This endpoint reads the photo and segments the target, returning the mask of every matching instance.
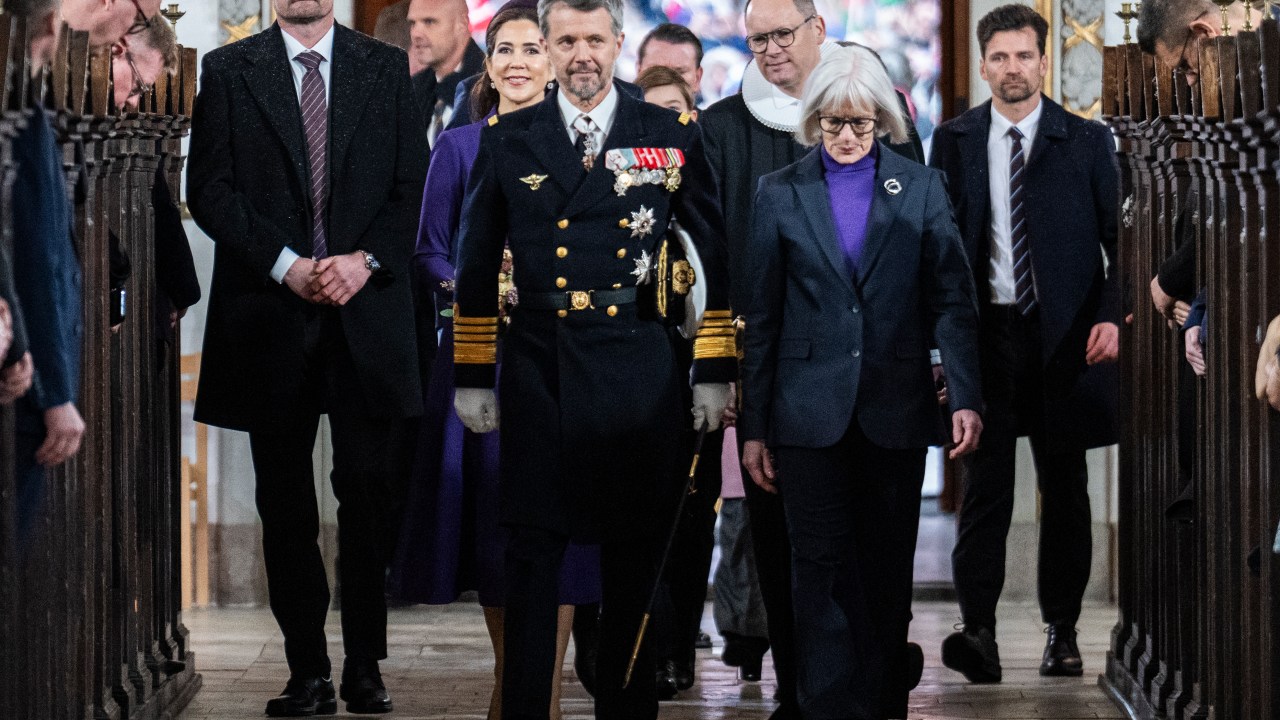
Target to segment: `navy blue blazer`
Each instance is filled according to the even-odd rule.
[[[1121,291],[1117,264],[1118,174],[1113,139],[1108,128],[1066,112],[1060,105],[1042,95],[1044,106],[1037,135],[1027,162],[1024,189],[1030,247],[1038,297],[1043,362],[1045,370],[1044,426],[1075,435],[1088,447],[1116,442],[1115,407],[1118,394],[1118,372],[1115,364],[1086,366],[1085,352],[1091,327],[1100,322],[1121,323]],[[933,137],[930,165],[944,171],[982,306],[990,303],[989,279],[990,197],[987,145],[992,109],[989,101],[938,127]],[[1103,272],[1104,254],[1111,272]]]
[[[82,319],[81,312],[81,270],[73,242],[66,178],[52,129],[43,111],[37,110],[31,113],[26,127],[15,140],[14,151],[18,167],[13,188],[14,266],[15,288],[25,316],[28,343],[35,370],[33,388],[20,404],[34,417],[46,409],[77,401],[80,375]],[[20,430],[37,431],[36,427],[28,426],[19,415]]]
[[[770,446],[827,447],[839,441],[855,418],[870,441],[887,448],[922,448],[945,440],[930,365],[930,347],[940,348],[947,367],[951,408],[981,411],[976,296],[971,273],[939,173],[900,156],[881,143],[866,239],[856,278],[849,276],[835,226],[819,149],[761,180],[755,202],[752,236],[746,250],[746,274],[756,287],[745,299],[746,339],[742,376],[743,406],[737,430],[744,440],[765,439]]]

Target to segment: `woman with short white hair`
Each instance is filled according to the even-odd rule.
[[[782,494],[792,544],[799,699],[805,720],[906,718],[908,690],[918,681],[923,657],[907,653],[914,556],[926,447],[951,440],[953,459],[974,450],[981,431],[975,288],[940,173],[888,151],[883,139],[901,142],[907,135],[907,121],[879,59],[867,48],[849,46],[827,53],[807,82],[797,140],[816,149],[797,162],[760,180],[745,270],[758,286],[747,302],[742,411],[737,428],[744,441],[744,464],[758,486]],[[939,348],[946,366],[951,413],[940,415],[930,362],[930,348]]]

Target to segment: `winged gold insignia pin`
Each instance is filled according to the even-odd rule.
[[[541,183],[550,176],[546,175],[533,174],[519,179],[526,184],[534,191],[539,190]]]

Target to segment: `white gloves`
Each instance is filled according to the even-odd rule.
[[[455,399],[454,404],[456,412],[466,428],[476,433],[486,433],[497,429],[499,424],[499,417],[495,391],[487,388],[456,388],[455,393]]]
[[[722,419],[731,397],[731,386],[727,383],[701,383],[693,385],[693,405],[692,410],[695,430],[699,430],[705,420],[707,422],[709,431],[715,431],[721,427]]]

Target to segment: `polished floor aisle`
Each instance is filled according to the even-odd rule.
[[[994,686],[973,686],[941,666],[938,647],[956,620],[954,603],[916,603],[911,636],[924,647],[927,665],[921,685],[912,695],[911,719],[1032,719],[1123,718],[1123,714],[1107,700],[1096,684],[1116,615],[1113,606],[1088,607],[1079,627],[1086,671],[1083,679],[1042,678],[1036,673],[1045,640],[1035,606],[1004,604],[1000,616],[1004,683]],[[397,708],[390,717],[405,720],[448,718],[484,720],[492,681],[489,643],[479,609],[474,604],[460,603],[444,608],[422,608],[393,610],[390,632],[390,659],[383,663],[383,673]],[[261,717],[265,702],[282,688],[288,675],[279,634],[267,609],[215,609],[191,611],[184,616],[204,686],[180,720],[235,720]],[[714,650],[699,651],[698,683],[674,702],[663,703],[660,720],[765,720],[773,709],[771,672],[766,666],[764,683],[739,683],[735,670],[719,663],[719,639]],[[589,698],[569,670],[564,704],[565,720],[587,720],[593,716]],[[331,652],[341,655],[338,617],[331,614],[328,626]],[[707,609],[705,627],[715,637]]]

